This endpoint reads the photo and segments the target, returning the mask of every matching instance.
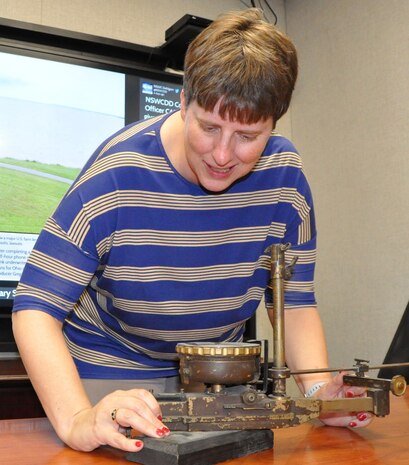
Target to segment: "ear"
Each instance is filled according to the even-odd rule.
[[[180,107],[181,117],[183,121],[185,120],[186,110],[186,100],[184,92],[184,91],[182,88],[180,95]]]

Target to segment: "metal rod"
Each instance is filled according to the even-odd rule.
[[[299,370],[291,371],[290,374],[292,375],[309,374],[329,372],[352,371],[356,371],[363,367],[361,366],[352,366],[354,367],[331,368],[323,368],[313,369]],[[365,370],[378,370],[383,368],[387,368],[400,367],[409,366],[409,362],[403,362],[401,363],[382,364],[375,366],[367,366],[369,367],[364,366]]]
[[[283,370],[286,370],[285,346],[284,309],[284,288],[285,266],[285,260],[284,253],[287,249],[289,245],[275,244],[271,248],[271,277],[272,299],[273,323],[273,365],[276,370],[272,372],[273,384],[273,393],[280,395],[286,395],[286,376],[283,376]]]
[[[284,251],[281,244],[272,245],[271,256],[271,274],[273,294],[273,316],[274,338],[274,349],[273,358],[274,366],[279,368],[285,366],[285,352],[284,339],[285,335],[284,322],[284,285],[283,283],[285,267],[284,256]]]

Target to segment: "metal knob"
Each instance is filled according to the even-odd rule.
[[[390,388],[391,392],[396,396],[401,396],[405,393],[407,384],[406,381],[405,377],[401,375],[397,375],[392,378]]]

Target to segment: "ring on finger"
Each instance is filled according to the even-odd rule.
[[[116,421],[117,411],[119,409],[114,408],[116,409],[113,409],[111,413],[111,417],[113,421]]]

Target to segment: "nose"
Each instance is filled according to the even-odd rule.
[[[212,155],[215,162],[218,166],[223,167],[229,164],[233,157],[233,149],[231,140],[222,138],[215,143]]]

